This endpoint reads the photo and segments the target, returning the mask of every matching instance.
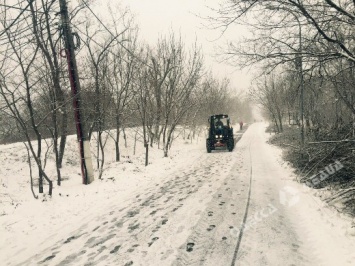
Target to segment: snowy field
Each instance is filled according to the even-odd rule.
[[[77,145],[75,136],[69,137],[62,171],[63,183],[59,188],[54,181],[53,197],[40,195],[38,200],[33,199],[30,189],[26,149],[22,143],[0,146],[0,159],[3,166],[0,170],[1,193],[0,222],[1,226],[0,255],[1,265],[213,265],[355,265],[355,234],[351,219],[336,212],[319,200],[314,191],[310,191],[295,182],[293,171],[281,158],[281,150],[266,143],[268,136],[265,132],[266,124],[258,123],[250,126],[233,152],[217,151],[206,154],[204,136],[192,141],[183,140],[181,136],[175,140],[169,158],[163,158],[163,151],[156,148],[150,149],[150,166],[144,167],[144,152],[142,143],[137,142],[137,154],[133,155],[134,132],[128,132],[127,149],[121,141],[121,162],[114,162],[114,144],[110,140],[106,147],[106,163],[103,179],[86,186],[81,184],[81,179]],[[48,160],[46,171],[55,179],[52,155]]]

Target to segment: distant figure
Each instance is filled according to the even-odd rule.
[[[216,134],[223,134],[223,128],[224,124],[223,123],[220,119],[219,117],[218,119],[215,123],[215,127],[216,127],[218,133]]]
[[[240,126],[240,130],[242,130],[243,126],[243,122],[241,120],[239,124]]]
[[[219,117],[215,124],[217,126],[215,127],[219,127],[223,126],[223,123],[220,119]]]

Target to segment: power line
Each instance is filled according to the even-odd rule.
[[[34,0],[29,0],[29,2],[27,6],[26,5],[25,9],[22,9],[20,13],[12,22],[7,28],[6,27],[2,33],[0,33],[0,37],[8,31],[15,23],[20,17],[24,12],[24,11],[28,11],[27,8],[31,5]]]
[[[101,48],[105,49],[104,48],[103,45],[97,42],[96,40],[89,36],[84,32],[76,26],[74,25],[73,25],[75,29],[79,31],[79,32],[87,37],[89,37],[92,42],[93,42]],[[117,54],[116,54],[110,50],[108,48],[107,52],[115,56],[117,56]],[[128,61],[121,57],[121,58],[125,63],[129,63]],[[151,68],[148,64],[147,66],[149,66]],[[135,57],[137,58],[136,55]],[[132,53],[131,54],[132,56]]]
[[[14,37],[20,35],[20,34],[25,32],[35,26],[37,26],[42,23],[43,19],[42,16],[41,16],[34,21],[28,22],[28,19],[32,19],[33,14],[29,14],[25,16],[20,20],[19,19],[22,14],[26,11],[31,12],[28,8],[32,3],[35,0],[31,0],[28,5],[24,8],[2,4],[0,4],[0,8],[2,6],[19,10],[21,10],[20,14],[14,19],[11,19],[12,23],[7,27],[5,28],[5,22],[3,22],[4,30],[1,32],[0,37],[10,30],[10,28],[14,26],[16,24],[18,26],[17,29],[12,32],[12,36],[10,37]],[[35,14],[42,14],[40,15],[46,14],[53,13],[57,14],[57,11],[51,10],[52,4],[55,2],[53,1],[50,6],[43,6],[39,7],[35,10]],[[55,22],[56,17],[49,16],[49,22],[47,22],[51,24]],[[23,2],[27,2],[29,1],[25,0],[21,2],[20,1],[19,5],[23,3]],[[4,41],[4,37],[3,36],[0,40],[0,41]],[[24,27],[20,27],[21,23],[26,25],[21,25]],[[44,11],[40,11],[41,7]],[[7,19],[7,21],[10,21],[10,19]],[[44,28],[39,29],[42,31],[43,29]]]
[[[24,34],[26,31],[31,30],[32,26],[33,25],[29,25],[29,26],[22,28],[18,30],[13,31],[15,32],[11,32],[10,31],[11,35],[10,37],[14,40],[12,41],[18,40],[22,38],[26,37],[30,35],[32,35],[32,33],[24,36],[21,34]],[[4,42],[0,44],[3,45],[9,42],[8,37],[9,36],[4,36],[0,38],[0,41],[4,41]],[[17,38],[18,37],[20,38]]]
[[[99,22],[111,35],[113,38],[117,38],[106,26],[98,17],[92,10],[86,2],[87,1],[83,0],[82,1],[89,10]],[[129,53],[136,59],[146,66],[150,68],[152,68],[152,66],[151,66],[142,60],[134,54],[127,48],[122,44],[123,43],[118,42],[119,45]]]
[[[26,8],[23,8],[15,6],[11,6],[3,4],[0,4],[0,7],[5,7],[10,9],[14,9],[24,11],[22,12],[26,11],[30,12],[30,10],[27,10],[28,5]],[[46,12],[40,11],[37,12],[41,13],[45,13]],[[24,0],[23,2],[25,2]]]

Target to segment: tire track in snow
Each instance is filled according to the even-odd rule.
[[[243,220],[243,225],[245,225],[247,220],[250,203],[251,192],[252,182],[252,173],[253,175],[252,168],[252,160],[250,148],[251,144],[251,142],[250,141],[248,150],[249,150],[250,169],[249,176],[249,186],[248,197],[245,209],[245,212]],[[234,266],[236,262],[238,253],[242,239],[244,232],[244,226],[242,226],[240,230],[237,243],[233,254],[233,258],[231,264],[231,266]]]
[[[250,143],[246,144],[238,145],[232,155],[238,157],[239,159],[230,170],[229,174],[215,193],[212,200],[208,206],[185,243],[180,247],[178,256],[172,265],[176,266],[181,265],[229,265],[233,258],[233,254],[235,245],[235,239],[231,234],[231,230],[243,222],[243,218],[247,216],[244,210],[249,208],[249,204],[251,179],[249,162],[243,160],[243,152],[247,151],[250,153],[246,146],[250,147]],[[248,183],[244,180],[245,176],[249,178],[249,189],[245,189]]]
[[[305,248],[305,240],[302,235],[297,233],[292,225],[292,221],[299,222],[299,215],[293,213],[295,209],[287,204],[285,205],[280,202],[280,193],[288,182],[285,181],[285,172],[282,166],[275,160],[271,146],[265,142],[265,136],[264,129],[258,125],[253,126],[254,140],[250,147],[252,159],[252,186],[252,194],[250,201],[248,215],[246,222],[246,226],[237,253],[234,265],[318,265],[310,255],[312,247]],[[230,262],[225,265],[231,265]]]

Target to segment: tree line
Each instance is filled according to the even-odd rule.
[[[115,142],[116,161],[120,161],[120,138],[127,128],[135,128],[146,152],[145,166],[149,164],[149,147],[158,146],[162,151],[162,155],[167,157],[174,140],[174,133],[179,125],[189,129],[188,138],[194,137],[207,122],[208,115],[227,112],[233,116],[247,120],[251,118],[250,106],[242,97],[235,94],[228,79],[219,79],[206,69],[201,48],[196,43],[189,46],[185,44],[180,36],[172,32],[166,36],[162,36],[154,45],[148,45],[139,39],[139,30],[128,10],[114,9],[104,23],[84,1],[71,9],[71,25],[74,36],[81,88],[80,105],[85,115],[82,119],[89,137],[96,148],[95,155],[98,177],[102,178],[105,162],[105,146],[109,137]],[[67,135],[75,133],[75,122],[73,116],[72,97],[66,63],[58,2],[46,0],[36,1],[19,1],[15,6],[0,5],[0,106],[1,118],[0,139],[1,143],[23,141],[28,149],[29,159],[33,158],[37,166],[39,181],[39,191],[43,193],[43,183],[48,183],[51,195],[52,177],[48,176],[45,170],[47,154],[53,152],[56,164],[57,176],[57,184],[61,185],[61,171],[66,149]]]
[[[260,70],[251,90],[251,96],[264,107],[266,113],[274,123],[277,132],[282,132],[282,120],[300,124],[303,119],[308,131],[313,129],[316,134],[324,129],[347,127],[349,132],[354,129],[353,120],[355,113],[354,104],[355,68],[355,33],[354,29],[355,21],[355,3],[350,0],[338,2],[330,0],[303,1],[295,0],[238,0],[224,2],[218,10],[213,22],[225,29],[235,24],[247,26],[249,33],[245,38],[237,42],[230,42],[224,48],[224,56],[230,63],[243,67],[258,66]],[[300,114],[302,101],[304,108],[303,115]]]
[[[337,1],[325,0],[237,0],[235,1],[225,1],[216,11],[216,16],[210,20],[225,31],[241,25],[248,28],[249,32],[245,37],[237,42],[230,42],[224,48],[223,57],[232,64],[243,67],[258,66],[259,72],[250,91],[250,97],[262,106],[266,117],[272,122],[273,130],[281,135],[278,140],[292,151],[288,153],[288,159],[308,177],[312,173],[338,160],[342,161],[345,167],[319,186],[332,186],[336,184],[348,188],[348,192],[341,194],[349,200],[354,196],[354,154],[353,147],[355,132],[355,2],[351,0]],[[299,128],[299,133],[295,134],[295,130],[289,128]]]

